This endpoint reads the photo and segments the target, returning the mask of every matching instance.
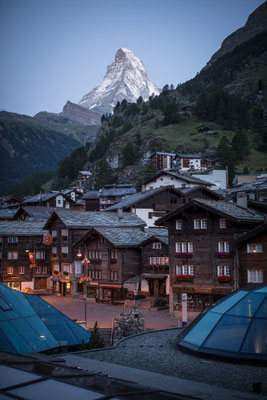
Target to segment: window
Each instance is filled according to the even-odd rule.
[[[192,253],[193,251],[193,242],[177,242],[176,245],[176,253]]]
[[[230,266],[228,265],[218,265],[217,268],[217,276],[230,276]]]
[[[150,257],[149,260],[150,260],[149,263],[151,265],[167,265],[169,261],[169,258],[167,257]]]
[[[18,259],[18,252],[16,251],[9,251],[8,254],[8,259],[11,259],[9,260],[14,259]]]
[[[59,272],[59,265],[54,265],[54,272]]]
[[[45,251],[36,251],[35,254],[35,259],[45,259],[46,257]]]
[[[253,269],[247,271],[248,275],[248,283],[263,283],[263,270],[257,269],[259,270]]]
[[[63,246],[61,250],[62,254],[68,254],[68,246]]]
[[[161,242],[153,242],[152,247],[154,249],[161,249],[162,247],[162,246]]]
[[[68,235],[68,229],[61,229],[61,234],[63,237],[67,237]]]
[[[263,248],[262,244],[247,244],[247,253],[261,253],[263,252]]]
[[[194,219],[194,229],[207,229],[207,219]]]
[[[100,241],[99,239],[100,244],[105,244],[106,242],[104,237],[102,236],[100,236]]]
[[[8,243],[17,243],[18,241],[18,237],[12,236],[10,237],[8,237]]]
[[[57,237],[57,230],[52,230],[52,236],[53,238]]]
[[[111,250],[111,254],[110,252],[111,256],[111,259],[117,259],[118,257],[118,253],[116,249],[115,250]]]
[[[69,272],[71,272],[70,269],[70,265],[68,264],[63,264],[63,272],[71,273]]]
[[[194,275],[194,265],[176,265],[176,275]]]
[[[24,274],[25,272],[25,267],[23,266],[19,266],[19,274]]]
[[[7,271],[8,275],[12,275],[13,273],[13,267],[7,267]]]
[[[118,279],[118,275],[117,271],[111,271],[110,274],[110,279],[115,280],[117,280]]]
[[[229,253],[230,251],[230,245],[228,241],[222,241],[218,242],[218,252],[221,253]]]
[[[98,250],[89,250],[88,253],[89,258],[92,259],[101,259],[102,255],[100,251]]]
[[[53,256],[56,256],[57,254],[57,247],[52,247],[52,252]]]
[[[225,229],[226,227],[226,219],[224,218],[220,218],[219,223],[220,229]]]
[[[182,220],[176,220],[176,230],[182,230],[183,227]]]
[[[37,267],[36,270],[36,274],[47,274],[47,266],[43,266],[45,267]]]

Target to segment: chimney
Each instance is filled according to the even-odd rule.
[[[122,219],[123,217],[123,212],[122,208],[118,208],[117,211],[117,212],[119,219]]]
[[[237,205],[243,208],[247,208],[248,207],[247,196],[246,192],[237,192]]]

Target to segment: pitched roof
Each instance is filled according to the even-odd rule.
[[[83,200],[92,199],[97,199],[101,196],[100,195],[99,191],[94,191],[90,190],[86,192],[82,197]]]
[[[163,170],[165,171],[160,171],[152,178],[143,183],[145,185],[150,182],[154,181],[154,180],[162,175],[169,175],[176,178],[177,179],[182,180],[188,183],[195,183],[201,185],[209,186],[213,185],[212,183],[202,180],[198,178],[192,177],[191,175],[181,174],[171,171]]]
[[[130,195],[136,193],[136,189],[132,187],[128,188],[103,188],[100,193],[100,197],[107,196],[125,196]]]
[[[130,206],[150,197],[167,189],[171,190],[177,193],[179,193],[179,189],[175,188],[171,186],[166,186],[158,188],[147,190],[149,191],[135,193],[126,197],[120,201],[103,210],[104,211],[110,211],[120,209],[124,209],[130,207]]]
[[[30,197],[27,198],[22,200],[22,203],[25,204],[40,202],[42,201],[42,202],[50,200],[52,198],[53,198],[59,194],[61,193],[59,192],[54,192],[52,193],[40,193],[37,195]]]
[[[13,218],[17,211],[17,209],[12,209],[6,208],[8,209],[0,209],[0,220],[2,219],[9,220],[13,219]]]
[[[7,236],[7,235],[18,236],[25,236],[42,235],[46,232],[43,230],[44,224],[44,222],[38,222],[18,221],[0,221],[0,235]]]
[[[88,229],[92,227],[117,227],[144,226],[145,222],[133,213],[124,213],[121,217],[117,212],[112,213],[108,213],[96,211],[88,212],[84,211],[60,210],[54,211],[54,212],[46,223],[44,228],[46,229],[50,226],[53,219],[58,216],[67,228]]]
[[[19,208],[14,216],[15,219],[20,212],[24,211],[28,214],[29,218],[33,220],[47,220],[51,215],[57,208],[55,207],[34,206],[33,206],[20,206],[20,208]]]
[[[137,246],[151,236],[147,233],[146,233],[140,229],[136,228],[114,228],[98,227],[94,229],[104,237],[116,247],[133,247]]]
[[[169,241],[168,240],[168,231],[166,228],[148,227],[150,228],[145,228],[145,232],[149,234],[150,234],[150,238],[156,238],[158,240],[162,242],[167,245],[168,245]],[[149,239],[149,238],[147,239],[148,241]]]
[[[241,242],[245,242],[250,239],[254,237],[263,232],[266,232],[267,234],[267,222],[265,222],[265,223],[257,227],[242,235],[236,239],[236,242],[241,243]]]
[[[197,154],[184,154],[178,153],[177,156],[179,156],[181,158],[196,158],[201,159],[202,157],[201,155]]]
[[[264,219],[263,215],[251,209],[241,207],[234,203],[223,201],[225,200],[211,200],[197,199],[193,199],[189,201],[189,202],[166,215],[156,221],[156,224],[159,225],[163,223],[163,222],[172,218],[176,215],[194,205],[196,205],[200,207],[235,221],[237,222],[250,223],[261,223]]]

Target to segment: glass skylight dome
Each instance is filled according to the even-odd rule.
[[[79,346],[83,340],[86,344],[90,337],[90,333],[78,325],[65,315],[36,295],[30,294],[25,294],[9,288],[0,282],[0,351],[22,354],[32,352],[40,352],[62,347],[73,346]]]
[[[267,284],[263,284],[240,289],[216,303],[212,307],[205,311],[191,324],[182,333],[178,338],[178,346],[198,353],[220,357],[235,359],[242,359],[263,361],[267,359]]]

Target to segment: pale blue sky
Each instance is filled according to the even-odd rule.
[[[167,83],[176,85],[194,77],[205,65],[227,36],[245,24],[250,13],[256,9],[265,0],[0,0],[0,109],[29,115],[33,115],[40,111],[60,112],[67,101],[77,102],[101,82],[105,74],[107,65],[113,62],[117,50],[121,47],[126,47],[142,60],[147,71],[149,79],[161,88]]]

